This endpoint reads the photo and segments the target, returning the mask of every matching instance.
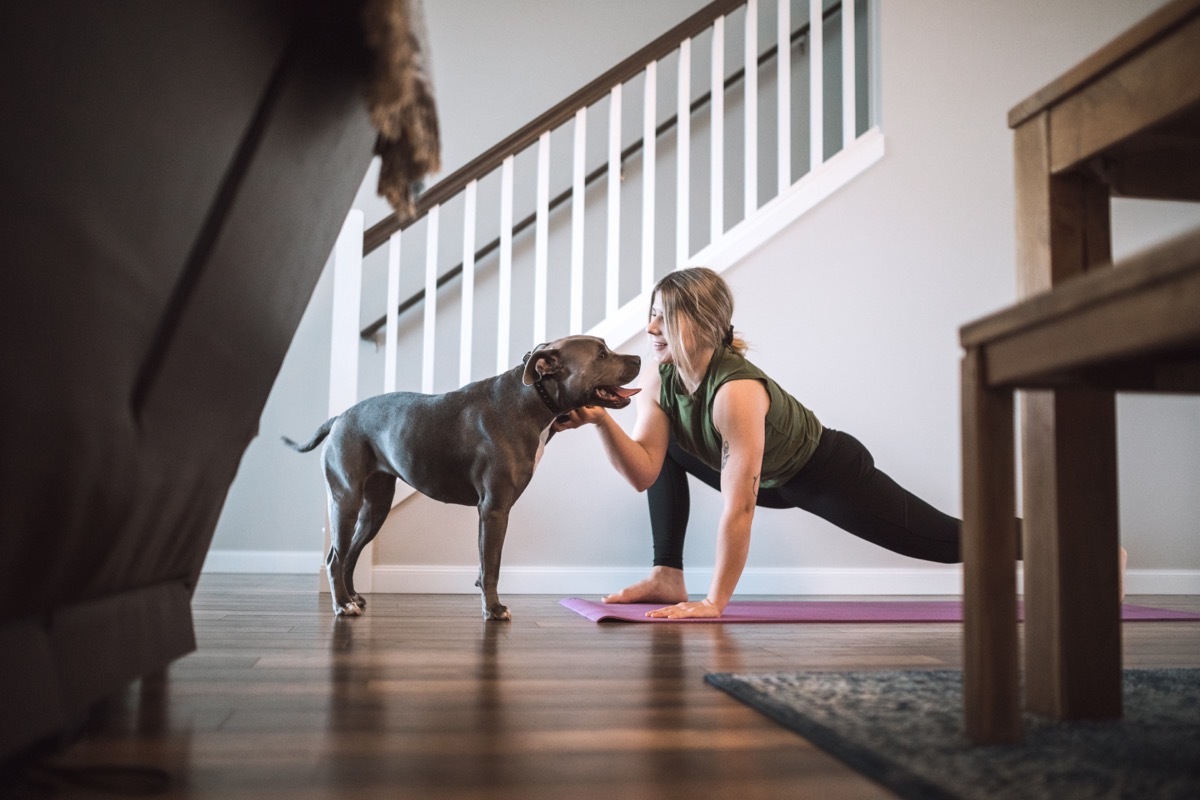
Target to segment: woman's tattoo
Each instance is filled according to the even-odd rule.
[[[729,442],[726,440],[722,442],[721,467],[721,471],[723,471],[728,461],[730,454],[730,449]],[[752,479],[752,491],[755,497],[758,498],[760,475],[755,475]]]

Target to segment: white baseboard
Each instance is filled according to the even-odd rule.
[[[1183,595],[1200,595],[1200,570],[1129,570],[1126,574],[1126,593],[1131,595],[1144,594]]]
[[[960,595],[962,590],[960,565],[901,568],[747,568],[738,585],[739,595]],[[513,566],[502,569],[500,589],[507,594],[601,595],[611,592],[644,578],[647,567],[531,567]],[[371,592],[390,594],[458,594],[475,592],[476,567],[459,565],[376,565],[371,573]],[[208,553],[203,572],[319,575],[323,560],[320,551],[215,551]],[[1127,594],[1200,595],[1200,570],[1150,570],[1130,570],[1125,577]],[[712,568],[688,568],[688,590],[698,594],[707,590]],[[1018,591],[1022,585],[1021,572],[1018,568]],[[325,587],[323,580],[314,585]]]

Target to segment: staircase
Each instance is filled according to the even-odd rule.
[[[620,350],[645,324],[651,288],[660,276],[682,266],[704,265],[720,271],[734,265],[884,156],[884,137],[874,123],[874,0],[717,0],[424,192],[413,220],[385,219],[365,230],[362,211],[350,211],[335,248],[330,414],[336,414],[366,396],[398,390],[442,392],[513,367],[533,345],[568,334],[591,333]],[[360,571],[355,584],[370,591],[370,575]],[[396,504],[413,492],[400,484]]]

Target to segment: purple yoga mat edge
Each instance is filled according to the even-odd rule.
[[[661,608],[663,604],[609,604],[572,597],[559,600],[564,607],[594,622],[776,623],[863,622],[961,622],[961,600],[878,601],[732,601],[721,618],[673,620],[645,617],[645,611]],[[1149,621],[1200,620],[1200,614],[1126,604],[1122,608],[1122,621]]]

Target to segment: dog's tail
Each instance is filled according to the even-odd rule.
[[[301,445],[285,436],[281,437],[282,441],[291,448],[299,452],[309,452],[318,446],[328,435],[334,423],[338,418],[336,415],[328,420],[319,427],[311,440],[305,444]]]

